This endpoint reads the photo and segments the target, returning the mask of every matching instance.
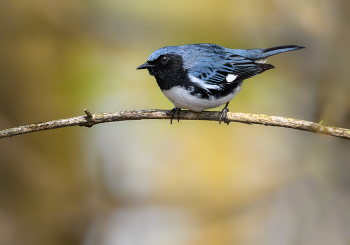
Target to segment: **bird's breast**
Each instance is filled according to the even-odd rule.
[[[205,98],[200,94],[193,94],[191,90],[185,88],[180,86],[175,86],[168,90],[162,90],[165,96],[178,108],[187,109],[198,112],[202,111],[206,109],[215,108],[220,106],[228,102],[234,98],[236,94],[240,91],[242,83],[240,86],[238,86],[229,93],[224,96],[219,97],[211,96],[210,94]]]

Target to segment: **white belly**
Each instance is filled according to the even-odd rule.
[[[190,92],[181,87],[174,87],[169,90],[163,90],[164,95],[173,103],[175,107],[184,109],[188,109],[192,111],[200,112],[206,109],[215,108],[227,103],[234,98],[237,93],[241,90],[242,83],[239,87],[230,94],[226,96],[216,100],[213,96],[208,99],[203,99],[196,96],[190,94]]]

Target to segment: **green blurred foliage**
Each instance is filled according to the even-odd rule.
[[[173,206],[185,211],[187,219],[174,228],[174,234],[181,228],[191,232],[190,239],[180,243],[172,236],[155,226],[157,237],[164,238],[167,244],[292,244],[296,237],[300,239],[300,244],[343,244],[350,239],[348,232],[341,232],[339,227],[349,227],[350,146],[348,141],[291,130],[235,124],[225,126],[210,122],[182,122],[171,125],[165,120],[155,121],[123,122],[99,125],[92,128],[68,128],[41,132],[0,140],[0,244],[111,244],[112,238],[108,236],[114,213],[137,218],[150,206],[163,207]],[[171,109],[172,105],[160,91],[154,79],[144,71],[135,71],[136,67],[145,62],[153,51],[163,46],[205,42],[215,43],[232,48],[266,48],[280,45],[293,44],[306,46],[305,50],[283,54],[269,59],[277,68],[246,81],[241,92],[230,104],[230,110],[293,117],[318,122],[323,120],[324,124],[350,128],[350,90],[348,60],[350,56],[349,11],[350,4],[345,1],[295,1],[291,2],[246,0],[198,1],[110,1],[43,1],[1,1],[0,9],[0,129],[80,115],[85,107],[94,112],[137,109]],[[162,208],[157,208],[151,217],[166,216]],[[286,229],[282,235],[276,230],[280,225]],[[319,227],[319,219],[330,225]],[[134,232],[134,236],[142,238],[146,234]],[[149,242],[123,244],[157,244],[145,239]]]

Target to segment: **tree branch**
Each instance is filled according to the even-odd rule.
[[[133,120],[152,119],[170,119],[170,111],[162,110],[145,110],[129,111],[109,112],[97,114],[91,114],[86,108],[85,110],[86,116],[81,116],[51,121],[42,123],[43,122],[13,128],[0,131],[0,139],[28,133],[65,127],[74,126],[80,126],[91,127],[96,124],[108,122]],[[261,124],[267,126],[273,126],[298,129],[315,133],[338,137],[348,139],[350,139],[350,130],[348,129],[322,125],[322,123],[315,123],[307,121],[290,118],[258,114],[236,113],[228,112],[227,115],[228,121],[233,122],[238,122],[248,124]],[[196,120],[219,121],[221,112],[206,111],[199,113],[188,111],[181,111],[180,118],[182,120]]]

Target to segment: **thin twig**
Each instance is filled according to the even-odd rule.
[[[109,112],[97,114],[91,114],[86,108],[85,110],[86,116],[81,116],[57,120],[42,123],[36,123],[25,126],[17,127],[0,131],[0,138],[5,138],[27,133],[53,129],[72,126],[80,126],[91,127],[96,124],[108,122],[133,120],[154,119],[171,119],[170,111],[162,110],[149,110],[127,111]],[[248,124],[261,124],[267,126],[273,126],[298,129],[315,133],[338,137],[346,139],[350,139],[350,130],[348,129],[330,126],[326,126],[321,124],[297,119],[258,114],[238,113],[228,112],[227,117],[229,122],[238,122]],[[181,111],[180,118],[182,120],[196,120],[219,121],[220,119],[221,112],[206,111],[199,113],[188,111]]]
[[[88,118],[88,119],[92,119],[92,114],[89,110],[88,112],[88,109],[84,109],[84,111],[86,114]]]

